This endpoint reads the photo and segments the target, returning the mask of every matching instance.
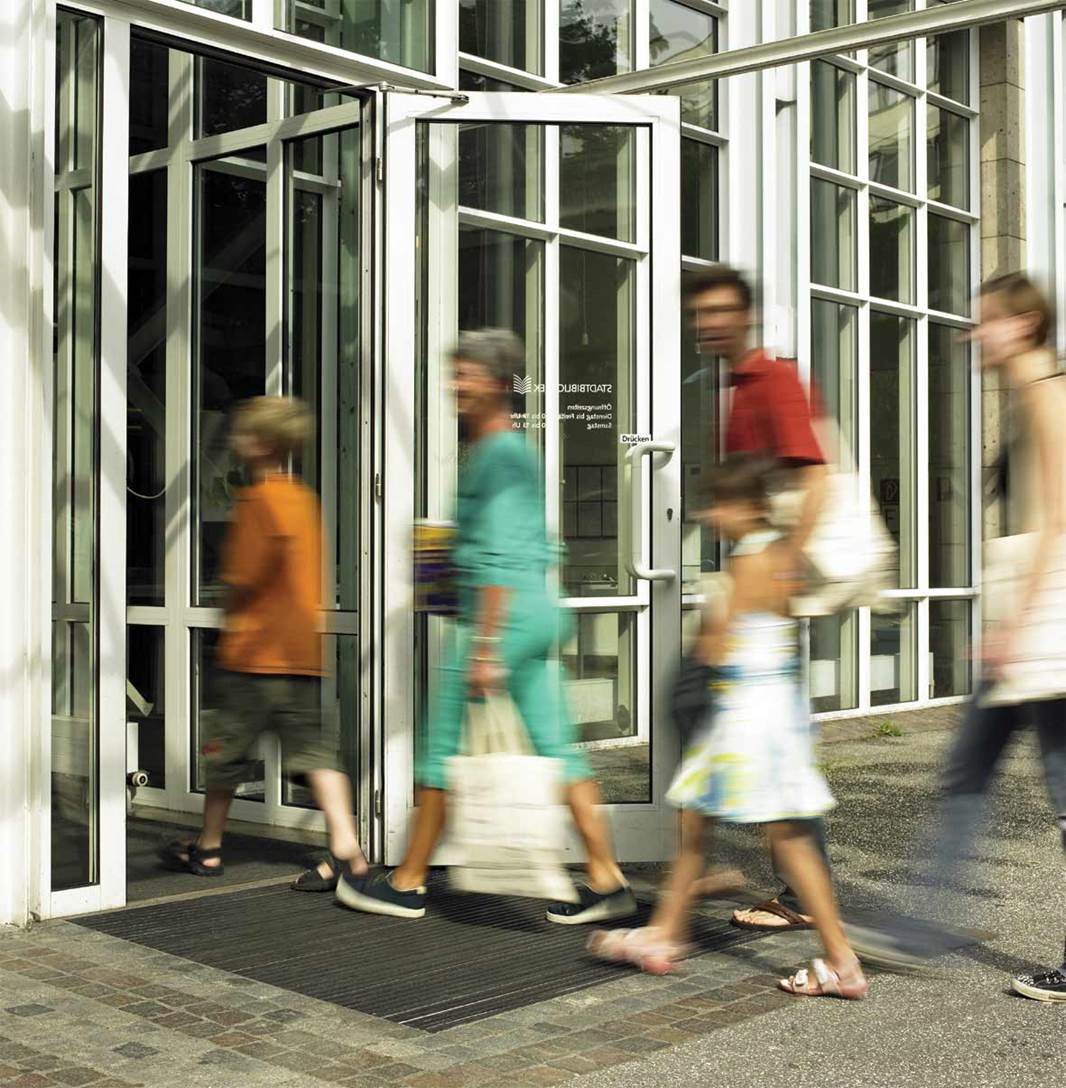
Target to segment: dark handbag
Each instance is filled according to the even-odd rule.
[[[705,720],[710,710],[711,700],[710,686],[713,668],[699,660],[691,654],[684,654],[681,659],[670,691],[670,713],[677,727],[683,748],[687,746],[695,733]]]

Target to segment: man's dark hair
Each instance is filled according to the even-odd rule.
[[[700,272],[689,283],[686,294],[687,299],[691,300],[709,291],[725,287],[730,288],[737,294],[741,307],[746,310],[755,309],[756,301],[754,289],[746,277],[737,269],[725,264],[720,264]]]
[[[779,469],[779,463],[773,457],[747,452],[738,452],[727,455],[720,463],[707,467],[701,475],[697,489],[698,499],[705,509],[721,502],[740,501],[751,501],[761,508],[767,507],[769,486],[772,478]]]

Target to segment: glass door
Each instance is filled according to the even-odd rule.
[[[461,449],[448,381],[448,353],[460,331],[489,326],[513,329],[525,342],[525,366],[515,375],[512,421],[544,458],[548,528],[561,547],[555,578],[574,619],[574,634],[561,650],[572,714],[601,786],[621,857],[631,860],[665,857],[671,848],[675,820],[661,801],[679,749],[663,706],[680,636],[680,368],[679,121],[677,100],[664,97],[480,93],[437,98],[390,93],[386,105],[385,553],[407,557],[413,518],[449,518]],[[439,650],[449,619],[411,612],[410,563],[396,562],[385,584],[384,788],[386,860],[399,857],[414,799],[413,752],[435,679]]]

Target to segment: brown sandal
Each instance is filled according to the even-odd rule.
[[[751,930],[781,932],[793,930],[807,930],[813,928],[813,923],[804,916],[784,905],[775,899],[771,899],[762,902],[753,907],[734,911],[730,922],[737,927]],[[783,919],[783,924],[753,922],[743,919],[740,915],[758,913],[769,914]]]

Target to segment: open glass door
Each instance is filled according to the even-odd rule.
[[[680,371],[679,124],[677,99],[666,97],[474,93],[447,99],[390,92],[386,97],[385,554],[396,557],[385,584],[385,859],[393,863],[401,853],[414,796],[413,759],[447,619],[411,613],[409,538],[413,518],[449,518],[460,451],[448,377],[448,352],[460,331],[486,326],[513,328],[527,346],[524,372],[514,376],[513,426],[525,431],[544,458],[549,528],[562,547],[557,575],[564,602],[575,613],[575,635],[562,650],[572,710],[603,790],[619,853],[627,861],[664,858],[672,847],[674,819],[662,800],[679,748],[664,708],[665,685],[679,649],[680,476]]]

